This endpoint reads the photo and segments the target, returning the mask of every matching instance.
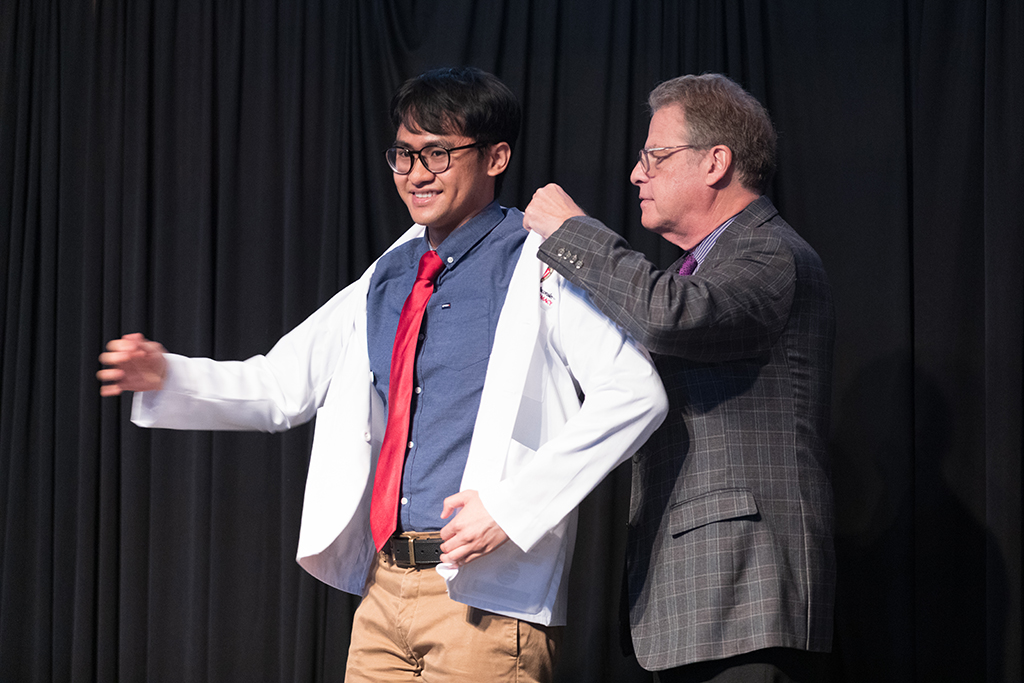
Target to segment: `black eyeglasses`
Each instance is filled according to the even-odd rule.
[[[679,145],[676,146],[645,148],[639,150],[639,162],[645,174],[650,174],[650,160],[652,152],[656,152],[672,150],[676,151],[693,148],[693,145]],[[654,157],[656,162],[671,155],[669,153],[664,155]]]
[[[439,145],[428,145],[417,151],[405,147],[391,146],[385,153],[387,161],[393,172],[399,175],[406,175],[411,172],[417,156],[425,167],[430,173],[437,174],[442,173],[449,168],[451,160],[451,152],[483,146],[483,143],[478,142],[470,144],[451,148],[447,148]]]

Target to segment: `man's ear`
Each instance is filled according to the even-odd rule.
[[[733,155],[731,149],[724,145],[715,145],[709,152],[705,158],[708,164],[705,179],[706,184],[710,187],[718,186],[723,180],[731,176]]]
[[[505,171],[510,161],[511,155],[511,150],[508,142],[499,142],[489,147],[486,151],[488,162],[487,174],[493,177],[496,177]]]

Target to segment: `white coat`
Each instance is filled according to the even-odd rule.
[[[474,607],[546,625],[565,624],[566,584],[574,546],[577,504],[614,468],[629,457],[664,420],[668,399],[647,353],[592,306],[586,295],[536,260],[540,237],[530,232],[511,280],[497,327],[461,488],[478,490],[483,505],[512,541],[458,570],[440,565],[451,598]],[[227,362],[168,355],[168,373],[163,390],[136,394],[132,419],[138,426],[195,429],[282,431],[317,417],[303,508],[297,562],[313,576],[341,590],[361,595],[375,551],[370,532],[369,511],[374,469],[384,431],[387,414],[371,382],[366,339],[366,298],[372,265],[358,281],[348,286],[277,343],[267,355]],[[416,225],[391,247],[422,236],[425,228]]]

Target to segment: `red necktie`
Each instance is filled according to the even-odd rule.
[[[390,371],[387,424],[376,470],[370,513],[371,529],[376,549],[380,550],[396,528],[398,495],[407,445],[415,353],[425,305],[433,292],[435,278],[443,267],[443,263],[434,250],[425,253],[419,262],[418,273],[411,292],[406,300],[401,313],[395,338]]]

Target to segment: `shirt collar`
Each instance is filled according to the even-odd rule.
[[[505,212],[496,199],[466,222],[455,230],[438,246],[436,250],[444,265],[445,270],[449,270],[457,265],[473,248],[478,243],[492,231],[505,218]],[[423,237],[421,249],[416,251],[421,255],[431,248],[426,232]]]
[[[691,251],[697,262],[697,270],[699,268],[721,234],[735,219],[736,215],[730,218],[708,235],[695,247]]]

